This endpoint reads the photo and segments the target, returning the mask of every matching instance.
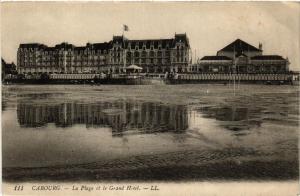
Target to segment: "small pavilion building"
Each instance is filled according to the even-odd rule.
[[[284,58],[278,55],[263,55],[262,44],[260,43],[258,48],[249,44],[244,41],[238,39],[233,42],[217,52],[216,56],[205,56],[198,61],[197,64],[191,67],[192,72],[213,73],[285,73],[289,71],[289,62],[288,58]]]
[[[143,69],[143,68],[136,65],[131,65],[125,68],[127,74],[128,73],[140,73]]]

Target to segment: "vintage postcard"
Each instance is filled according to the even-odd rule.
[[[109,2],[86,1],[13,2],[1,2],[1,71],[2,195],[106,195],[189,196],[295,196],[299,194],[299,87],[300,65],[300,3],[296,2]]]

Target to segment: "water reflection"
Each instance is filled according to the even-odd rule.
[[[203,107],[198,110],[205,115],[204,116],[204,117],[215,118],[216,120],[223,121],[237,121],[248,120],[248,108],[242,107],[233,107],[228,106],[224,107]]]
[[[219,108],[216,113],[216,119],[222,121],[235,121],[248,120],[248,108],[241,108],[229,107],[225,107],[223,108]]]
[[[187,107],[183,105],[164,105],[160,103],[144,102],[117,101],[113,102],[85,103],[73,102],[54,104],[42,104],[26,103],[24,100],[17,103],[17,113],[18,121],[21,127],[35,127],[48,126],[49,123],[53,123],[57,127],[70,127],[76,124],[85,124],[87,128],[92,127],[111,127],[113,136],[119,136],[126,132],[128,133],[126,134],[140,132],[144,133],[163,132],[167,131],[178,132],[182,132],[188,128],[188,120]]]
[[[217,120],[219,125],[227,130],[233,131],[233,134],[239,136],[247,135],[250,132],[240,132],[243,131],[248,130],[252,128],[261,126],[262,121],[260,117],[260,111],[254,108],[250,109],[246,107],[228,106],[220,107],[206,106],[208,107],[203,107],[197,108],[197,112],[201,113],[203,117],[208,118],[212,118]]]

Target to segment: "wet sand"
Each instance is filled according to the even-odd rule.
[[[115,159],[108,161],[100,161],[84,164],[34,168],[3,168],[3,178],[8,181],[50,181],[48,180],[63,181],[69,180],[76,181],[131,181],[189,181],[228,180],[295,180],[299,177],[298,170],[298,163],[295,159],[285,160],[280,160],[275,157],[273,159],[265,154],[245,149],[224,149],[221,151],[209,151],[193,150],[163,154],[130,157],[123,159]],[[243,157],[241,160],[239,157]]]
[[[3,179],[8,182],[23,181],[160,181],[255,180],[295,180],[299,177],[298,158],[299,94],[297,87],[287,86],[241,85],[234,93],[229,86],[213,85],[144,86],[131,86],[127,88],[122,86],[30,86],[5,86],[3,92],[2,126],[3,130]]]

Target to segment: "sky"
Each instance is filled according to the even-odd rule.
[[[300,71],[300,3],[294,2],[5,2],[1,2],[1,56],[8,62],[16,61],[17,50],[20,43],[41,43],[51,46],[63,42],[71,43],[78,46],[84,46],[88,42],[92,43],[110,41],[113,35],[122,35],[123,24],[128,25],[129,31],[124,34],[129,39],[145,39],[172,38],[177,33],[186,33],[189,39],[193,56],[193,60],[208,55],[215,55],[217,51],[239,38],[257,47],[260,41],[263,45],[264,54],[277,54],[289,59],[291,63],[290,69]]]

